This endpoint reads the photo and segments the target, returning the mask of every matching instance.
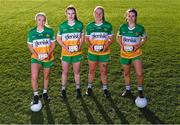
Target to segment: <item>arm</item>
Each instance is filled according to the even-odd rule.
[[[55,46],[55,41],[53,41],[50,46],[50,50],[49,51],[48,56],[50,56],[54,50]]]
[[[145,38],[141,38],[140,42],[138,44],[134,45],[134,51],[135,51],[144,45],[145,41],[147,41],[147,36],[143,37]]]
[[[108,37],[108,42],[105,43],[104,46],[103,52],[107,50],[110,45],[112,44],[114,39],[113,40],[113,35],[109,36]]]
[[[81,49],[81,47],[84,41],[84,35],[85,34],[81,33],[80,43],[79,48],[79,52]]]
[[[120,49],[121,47],[124,51],[124,44],[122,42],[122,36],[117,35],[117,41],[120,46]]]
[[[61,36],[58,36],[57,34],[57,41],[59,44],[61,46],[69,52],[68,48],[63,42]]]
[[[35,54],[37,57],[38,55],[34,50],[32,44],[28,44],[28,48],[31,53],[31,54]]]
[[[93,45],[91,43],[89,36],[87,36],[85,37],[86,41],[87,45],[88,43],[88,47],[90,47],[93,51]]]

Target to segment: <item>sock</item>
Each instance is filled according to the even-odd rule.
[[[34,91],[34,96],[37,95],[38,95],[38,91]]]
[[[76,84],[76,89],[80,89],[80,84]]]
[[[62,84],[61,90],[65,90],[67,88],[63,85]]]
[[[106,90],[107,88],[107,84],[103,84],[103,90]]]
[[[47,89],[43,89],[43,94],[46,93],[47,93]]]
[[[138,86],[138,91],[142,91],[143,90],[142,86]]]
[[[130,85],[126,85],[126,90],[130,90]]]
[[[93,83],[92,85],[92,83],[88,83],[88,88],[92,88]]]

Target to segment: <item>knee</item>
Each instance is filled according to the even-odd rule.
[[[144,77],[143,76],[143,73],[137,73],[136,76],[140,78]]]
[[[64,71],[66,70],[62,71],[62,75],[68,75],[68,71]]]
[[[124,72],[124,77],[130,77],[130,73],[128,72]]]
[[[89,74],[91,75],[95,74],[95,69],[89,69]]]
[[[31,77],[32,81],[37,81],[38,77],[37,75],[33,74],[32,75],[32,79]]]

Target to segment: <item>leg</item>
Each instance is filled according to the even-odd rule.
[[[34,91],[33,104],[38,104],[39,100],[38,91],[38,77],[41,66],[40,64],[36,63],[32,63],[31,66],[31,79],[33,91]]]
[[[126,87],[125,91],[122,93],[123,98],[124,97],[129,96],[131,96],[130,85],[130,71],[131,65],[129,64],[125,64],[127,65],[123,65],[123,68],[124,72],[123,70],[124,79]]]
[[[143,82],[144,82],[143,69],[143,68],[141,60],[135,60],[133,63],[133,64],[135,68],[136,73],[137,81],[138,86],[142,86]]]
[[[107,72],[108,68],[108,62],[104,62],[102,63],[103,62],[99,63],[100,71],[100,77],[103,85],[108,83],[108,70]]]
[[[44,71],[44,86],[43,93],[43,97],[46,101],[50,100],[50,98],[47,93],[49,81],[50,68],[44,68],[43,73]]]
[[[91,96],[92,94],[92,85],[94,80],[96,67],[98,62],[96,61],[90,61],[89,59],[88,64],[89,62],[89,68],[88,81],[88,88],[86,92],[86,95]]]
[[[110,95],[110,94],[107,87],[108,81],[108,62],[101,62],[100,64],[99,62],[100,72],[100,76],[103,86],[104,95],[105,97],[109,97]]]
[[[73,63],[73,69],[74,75],[76,86],[77,94],[77,98],[81,98],[82,96],[81,97],[80,83],[80,66],[81,62],[75,62],[77,63]]]
[[[88,83],[93,83],[94,80],[96,67],[98,62],[90,61],[91,60],[88,61],[89,65],[89,70],[88,79]]]
[[[61,96],[62,98],[66,98],[66,90],[65,90],[68,76],[69,65],[70,64],[64,61],[62,61],[62,79],[61,77],[62,81],[62,84],[61,82],[62,86],[61,91]]]
[[[80,85],[80,64],[82,63],[78,62],[77,63],[73,63],[73,68],[75,81],[76,85]]]
[[[64,61],[62,61],[62,86],[64,86],[65,87],[67,82],[68,74],[69,67],[69,63],[68,63]]]
[[[139,94],[140,98],[144,98],[144,94],[142,88],[142,87],[144,80],[143,72],[143,68],[141,60],[135,60],[133,63],[135,68],[137,81]]]
[[[126,86],[130,85],[130,69],[131,65],[123,65],[123,69],[124,71],[123,72],[125,84]]]
[[[44,68],[44,72],[43,70],[44,74],[44,89],[48,90],[46,89],[48,89],[49,80],[50,68]]]
[[[37,91],[38,91],[38,77],[41,66],[41,65],[36,63],[32,63],[31,66],[31,77],[32,87],[34,92]]]

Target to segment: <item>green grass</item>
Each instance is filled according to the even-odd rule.
[[[169,124],[174,123],[180,124],[180,72],[180,38],[179,34],[180,24],[179,20],[180,16],[179,12],[180,0],[92,0],[65,0],[61,1],[51,0],[0,0],[0,73],[0,124],[8,124],[13,123],[17,124],[34,123],[93,123],[103,124],[110,123],[134,123],[138,124],[163,123]],[[43,11],[47,14],[49,24],[57,33],[57,27],[59,23],[65,20],[64,10],[69,3],[75,5],[77,9],[79,19],[83,22],[86,27],[88,22],[93,21],[92,11],[96,5],[100,5],[104,6],[107,20],[112,23],[114,34],[116,34],[119,26],[124,22],[124,13],[128,8],[133,7],[137,9],[139,13],[138,22],[145,26],[148,36],[148,40],[143,49],[144,74],[145,78],[144,90],[148,101],[148,107],[144,110],[139,110],[130,99],[125,99],[120,96],[124,87],[122,73],[122,66],[118,63],[119,53],[118,45],[116,42],[111,46],[112,54],[111,53],[112,60],[109,65],[109,87],[112,95],[109,100],[102,96],[102,91],[99,82],[99,72],[97,71],[94,89],[94,96],[90,98],[83,96],[83,98],[79,100],[76,99],[75,94],[75,87],[73,78],[72,67],[69,75],[68,86],[68,100],[63,102],[59,97],[59,87],[61,71],[60,56],[60,48],[58,43],[55,50],[55,65],[50,76],[49,93],[51,95],[52,99],[49,104],[45,104],[41,112],[36,113],[30,112],[30,104],[32,95],[32,91],[30,77],[30,53],[27,48],[26,37],[27,39],[27,31],[35,25],[34,16],[37,12]],[[85,93],[87,81],[88,64],[87,63],[87,47],[85,43],[83,47],[84,55],[84,59],[82,63],[81,74],[82,87],[83,93]],[[135,98],[137,94],[135,76],[134,71],[132,71],[132,90]],[[42,74],[40,74],[39,84],[40,88],[42,92]]]

